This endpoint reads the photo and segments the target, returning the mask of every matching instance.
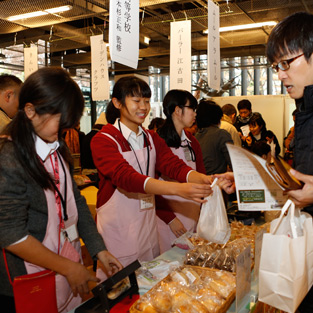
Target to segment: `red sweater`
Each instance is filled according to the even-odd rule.
[[[101,133],[106,133],[110,135],[120,144],[122,151],[132,151],[127,141],[118,129],[111,124],[107,124],[94,136],[91,142],[91,149],[94,162],[100,178],[98,195],[97,196],[97,207],[100,207],[108,201],[117,187],[121,188],[128,192],[145,193],[144,188],[144,182],[148,176],[139,173],[133,169],[120,153],[115,142],[107,136]],[[180,182],[186,182],[187,173],[192,169],[176,156],[172,152],[165,142],[159,135],[152,131],[144,130],[147,134],[148,131],[152,137],[156,152],[156,159],[155,170],[165,175]]]
[[[166,199],[161,196],[157,196],[155,197],[156,201],[156,212],[157,216],[167,224],[171,222],[176,216],[174,212],[173,212],[168,204]],[[201,173],[206,174],[206,171],[204,165],[202,153],[200,145],[196,138],[189,132],[185,130],[185,133],[188,138],[191,142],[190,141],[191,146],[194,151],[196,158],[196,170]]]

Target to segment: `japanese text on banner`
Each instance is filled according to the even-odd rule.
[[[182,89],[186,90],[190,92],[191,90],[191,20],[185,20],[187,21],[173,22],[171,24],[171,32],[170,39],[171,37],[170,48],[170,89]]]
[[[38,49],[36,45],[32,45],[29,47],[25,47],[24,50],[24,78],[26,79],[29,75],[38,70]]]
[[[220,69],[220,49],[219,26],[219,7],[211,1],[208,1],[208,60],[208,83],[209,87],[218,90],[220,89],[220,82],[221,78]]]
[[[110,0],[110,6],[109,35],[110,53],[112,61],[114,61],[136,69],[138,65],[139,49],[139,0]]]
[[[92,92],[92,100],[95,101],[107,100],[110,99],[109,86],[109,80],[107,58],[107,53],[106,44],[103,40],[103,34],[99,35],[90,37],[91,49],[91,58]]]

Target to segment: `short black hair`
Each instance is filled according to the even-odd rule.
[[[201,99],[199,103],[197,110],[197,114],[196,119],[197,125],[199,128],[203,128],[208,127],[212,125],[218,125],[223,115],[223,112],[220,106],[215,103],[214,101],[205,99]]]
[[[302,51],[307,61],[308,61],[313,52],[313,15],[309,13],[305,12],[298,12],[287,17],[274,27],[269,37],[267,44],[267,50],[266,52],[268,60],[271,63],[287,54],[294,54]]]
[[[257,112],[254,112],[252,116],[249,121],[249,125],[257,125],[261,127],[262,131],[266,131],[266,123],[263,118],[261,114]]]
[[[243,99],[239,101],[237,105],[237,107],[238,111],[242,109],[249,109],[247,110],[251,111],[251,106],[252,108],[251,102],[247,99]]]
[[[16,86],[20,86],[22,83],[22,81],[17,77],[13,75],[9,74],[1,74],[0,77],[0,90],[5,90],[9,88],[9,87]]]

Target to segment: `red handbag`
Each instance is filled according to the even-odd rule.
[[[10,275],[6,258],[5,250],[3,249],[4,260],[10,283],[11,283],[13,287],[14,299],[15,303],[16,313],[58,313],[56,296],[55,277],[55,272],[50,270],[46,270],[31,274],[24,275],[15,277],[13,283]]]

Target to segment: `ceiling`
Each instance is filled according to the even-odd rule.
[[[10,63],[18,65],[18,55],[23,56],[23,47],[33,43],[38,45],[43,62],[47,56],[51,58],[51,63],[58,66],[63,61],[63,66],[72,69],[83,68],[90,69],[90,36],[102,33],[107,41],[109,24],[109,0],[72,0],[68,1],[56,0],[0,0],[0,64]],[[162,72],[168,72],[170,47],[169,37],[170,31],[170,22],[188,19],[192,21],[192,55],[206,54],[207,44],[207,35],[202,33],[207,27],[207,1],[201,0],[188,1],[152,0],[140,0],[140,34],[151,38],[149,46],[140,43],[140,58],[137,71],[117,63],[109,71],[119,74],[135,72],[147,74],[149,66],[159,67]],[[280,21],[285,17],[295,12],[302,11],[313,12],[313,0],[220,0],[215,1],[220,7],[220,27],[267,21]],[[259,29],[240,31],[223,32],[220,36],[221,58],[228,58],[240,56],[261,56],[265,54],[265,46],[272,27],[264,27]],[[12,22],[8,21],[9,16],[57,7],[71,4],[72,9],[66,12],[25,19]],[[10,51],[14,52],[15,59],[9,57]]]

